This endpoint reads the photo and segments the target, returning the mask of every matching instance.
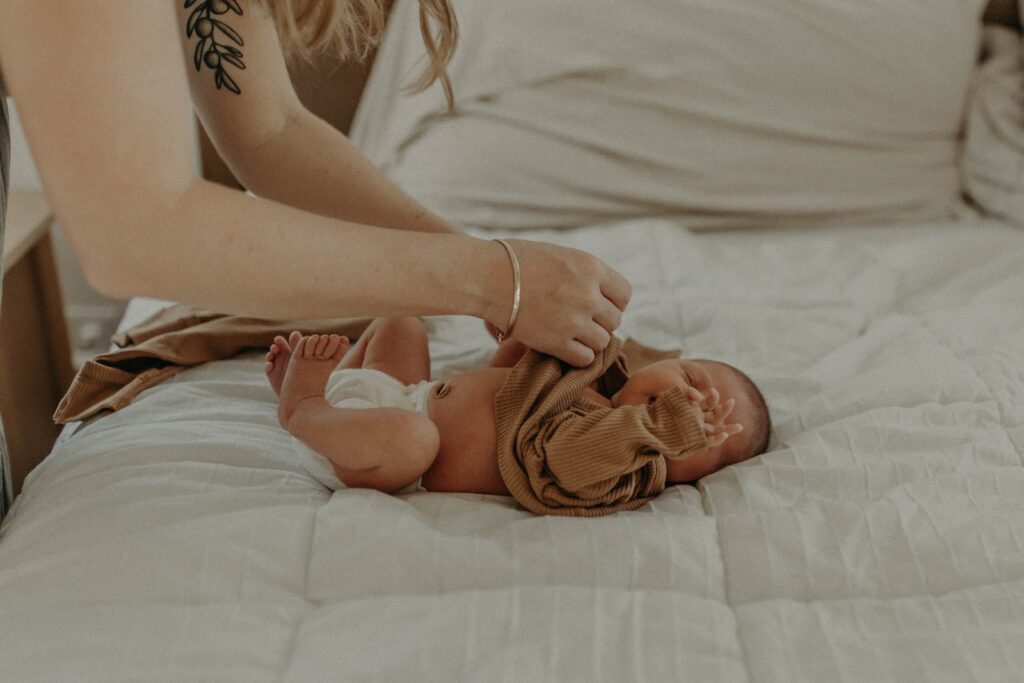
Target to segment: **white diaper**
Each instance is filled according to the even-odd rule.
[[[330,405],[343,408],[395,408],[408,410],[427,415],[427,400],[431,389],[436,382],[424,381],[414,385],[406,385],[382,371],[370,369],[343,369],[334,371],[328,381],[325,396]],[[304,468],[319,482],[331,490],[346,488],[338,478],[329,460],[293,437],[292,448]],[[398,493],[409,493],[424,490],[418,480]]]

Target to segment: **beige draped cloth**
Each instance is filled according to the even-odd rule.
[[[175,305],[163,310],[143,323],[115,337],[114,342],[120,350],[98,356],[85,364],[75,377],[70,388],[59,404],[53,419],[59,424],[86,419],[105,410],[115,411],[124,408],[142,391],[163,381],[187,368],[216,360],[229,358],[241,352],[267,349],[276,335],[285,335],[296,329],[308,334],[312,333],[344,335],[355,341],[372,322],[372,318],[348,318],[278,321],[256,319],[210,312],[183,305]]]
[[[666,458],[683,458],[705,449],[707,439],[681,387],[663,393],[652,405],[606,408],[583,397],[583,390],[596,380],[603,395],[615,393],[628,378],[628,355],[647,360],[657,359],[658,353],[627,340],[626,345],[614,335],[611,342],[587,368],[574,368],[542,353],[530,350],[514,368],[495,398],[499,469],[504,482],[517,501],[533,513],[590,517],[637,509],[661,493],[665,488]]]

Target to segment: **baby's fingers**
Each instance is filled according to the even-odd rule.
[[[718,390],[713,386],[708,393],[704,406],[706,411],[709,412],[713,411],[719,403],[720,397]]]
[[[706,422],[705,418],[705,414],[699,402],[694,401],[690,403],[691,409],[696,419],[701,426],[705,428],[709,426]]]
[[[716,406],[711,412],[710,422],[718,423],[722,423],[732,412],[736,404],[735,400],[730,398],[726,401]]]
[[[707,439],[707,447],[712,448],[720,446],[729,438],[729,435],[727,434],[718,433],[710,436]]]

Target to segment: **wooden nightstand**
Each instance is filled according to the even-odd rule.
[[[9,451],[15,496],[19,493],[25,477],[51,450],[60,430],[52,421],[52,414],[63,394],[69,386],[74,374],[60,288],[50,235],[53,218],[44,195],[36,192],[13,192],[10,197],[3,248],[3,287],[0,302],[0,409]]]

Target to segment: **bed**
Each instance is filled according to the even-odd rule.
[[[550,36],[526,17],[581,5],[573,0],[544,9],[537,0],[515,15],[501,2],[456,5],[467,36],[496,24],[509,36],[531,35],[531,54],[512,59],[501,41],[467,40],[453,69],[462,115],[444,117],[435,91],[397,102],[391,85],[415,64],[415,12],[409,2],[397,4],[352,135],[374,160],[423,200],[487,237],[510,234],[583,248],[614,264],[635,286],[621,334],[745,368],[765,393],[775,423],[769,453],[668,492],[640,511],[596,519],[535,517],[504,497],[421,493],[395,497],[358,489],[330,493],[300,468],[276,419],[274,399],[256,354],[193,368],[142,394],[130,407],[66,430],[52,453],[30,476],[0,534],[0,679],[16,681],[202,680],[995,681],[1020,679],[1024,662],[1024,230],[1012,214],[1022,178],[1013,181],[1015,129],[992,118],[1006,106],[1012,58],[989,70],[974,68],[981,3],[950,0],[900,48],[921,50],[941,34],[943,62],[913,60],[917,78],[938,72],[956,83],[863,124],[840,145],[828,136],[843,107],[817,109],[816,132],[770,166],[788,132],[779,128],[785,82],[775,83],[761,119],[736,119],[727,131],[704,112],[688,112],[727,149],[704,148],[702,160],[719,168],[672,201],[671,185],[697,173],[687,160],[650,159],[654,138],[623,148],[581,106],[570,120],[547,107],[565,106],[567,90],[587,99],[649,76],[656,84],[673,75],[652,62],[646,76],[597,62],[586,43],[544,59]],[[475,319],[429,318],[435,378],[484,363],[493,343]],[[840,11],[847,27],[872,20],[844,3],[806,0],[778,5],[805,10],[794,25],[849,46],[826,22]],[[938,107],[921,132],[904,131],[898,158],[867,175],[864,156],[905,124]],[[487,125],[498,126],[508,166],[459,145]],[[754,172],[731,166],[753,130],[770,123],[778,133],[766,147],[751,149]],[[775,173],[791,165],[822,192],[787,194]],[[506,80],[500,92],[475,91],[472,70],[485,67]],[[674,105],[634,93],[620,101],[661,117]],[[922,22],[923,2],[905,2],[886,23]],[[159,309],[163,302],[135,300],[123,327]],[[756,11],[787,24],[754,2],[718,0],[726,12]],[[1003,31],[985,49],[1021,50],[1019,34]],[[820,160],[812,174],[802,164],[822,149],[842,157],[842,169]],[[711,2],[687,1],[691,20],[715,21]],[[898,79],[858,94],[900,100]],[[860,44],[846,56],[884,63],[888,55]],[[616,20],[614,2],[579,21]],[[944,124],[953,132],[949,150],[938,144]],[[558,129],[540,129],[531,112],[539,112]],[[583,164],[593,172],[565,173],[565,164]],[[892,186],[915,163],[925,170]]]

